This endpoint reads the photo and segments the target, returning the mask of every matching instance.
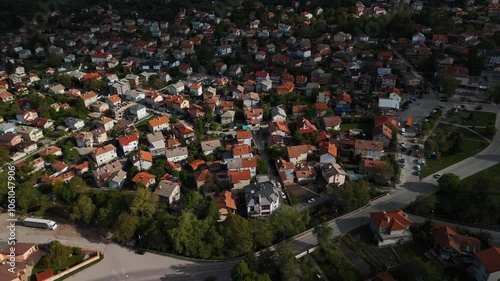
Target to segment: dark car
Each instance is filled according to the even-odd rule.
[[[401,152],[406,152],[407,148],[403,147],[401,148]]]
[[[480,105],[477,106],[473,109],[477,110],[481,110],[484,108]]]
[[[408,155],[412,155],[412,150],[408,150],[407,156]]]
[[[141,255],[143,255],[147,252],[143,249],[137,249],[135,252],[135,253]]]

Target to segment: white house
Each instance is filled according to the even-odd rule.
[[[81,148],[84,147],[92,147],[94,144],[94,135],[90,132],[79,132],[79,133],[75,135],[75,136],[77,147]]]
[[[148,116],[147,109],[147,107],[143,105],[139,104],[133,106],[129,109],[131,114],[135,116],[136,116],[137,120],[141,120]]]
[[[267,182],[263,182],[249,185],[244,188],[245,198],[245,202],[247,210],[248,215],[252,217],[267,216],[272,214],[279,208],[280,204],[280,196],[278,190],[272,182],[268,181]]]
[[[161,180],[158,184],[156,189],[155,192],[159,197],[163,198],[167,199],[166,200],[170,205],[179,200],[180,200],[180,195],[181,195],[179,182],[174,182],[167,180]]]
[[[85,122],[81,119],[70,117],[69,117],[65,119],[65,124],[70,130],[77,131],[81,130],[85,125]]]
[[[167,161],[178,162],[182,161],[188,158],[188,149],[185,147],[175,147],[177,148],[167,149],[165,152],[167,160]]]
[[[157,132],[171,128],[169,123],[170,121],[168,116],[166,115],[162,115],[162,116],[152,119],[148,121],[149,128],[151,132]]]
[[[343,168],[337,163],[332,163],[330,164],[325,166],[322,170],[322,175],[325,180],[330,184],[333,184],[337,186],[340,186],[344,184],[347,176],[347,174]]]
[[[281,106],[278,106],[271,108],[271,113],[272,121],[276,122],[280,121],[282,122],[286,122],[287,120],[287,115],[285,109]]]
[[[221,144],[220,139],[211,139],[213,140],[208,140],[200,141],[201,147],[204,155],[209,155],[214,153],[218,147],[221,147]]]
[[[111,144],[109,144],[102,147],[100,147],[95,150],[92,155],[98,167],[99,166],[108,163],[113,160],[117,158],[117,154],[116,147]]]
[[[287,154],[290,162],[291,162],[295,165],[299,164],[304,163],[307,161],[307,155],[314,150],[315,150],[315,147],[308,145],[298,145],[296,146],[291,146],[287,147]]]
[[[95,54],[91,55],[91,59],[92,63],[95,63],[108,62],[112,59],[112,55],[108,53],[93,53]]]
[[[402,243],[413,240],[413,236],[410,230],[410,226],[414,223],[407,217],[409,216],[401,210],[395,211],[387,211],[370,213],[370,229],[374,236],[374,240],[377,242],[378,246],[382,246],[393,245],[397,243]]]
[[[153,158],[152,153],[147,151],[139,150],[133,155],[132,160],[132,164],[136,167],[141,171],[145,170],[149,170],[152,167],[153,163]]]
[[[139,136],[136,134],[132,134],[134,135],[130,135],[118,138],[118,141],[122,151],[125,155],[131,152],[138,150],[139,144]]]

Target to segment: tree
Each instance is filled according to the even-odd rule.
[[[139,219],[137,216],[130,214],[126,212],[122,212],[118,217],[113,229],[113,234],[115,238],[121,241],[126,241],[132,239],[136,231],[138,223],[139,223]]]
[[[233,281],[271,281],[270,275],[266,274],[260,274],[256,272],[251,270],[248,265],[245,261],[241,261],[240,263],[236,264],[232,271],[231,272],[231,276]]]
[[[308,212],[300,213],[294,208],[287,206],[283,206],[280,208],[270,216],[270,223],[277,233],[279,233],[279,238],[281,239],[293,236],[305,230],[309,221],[309,216]]]
[[[448,193],[455,189],[460,187],[461,183],[460,179],[457,175],[450,173],[446,173],[439,178],[437,182],[439,187]]]
[[[42,258],[41,263],[45,268],[55,268],[63,266],[67,261],[72,253],[72,248],[67,246],[62,245],[59,241],[55,240],[50,243],[48,253]]]
[[[199,220],[193,213],[184,211],[179,218],[177,227],[173,228],[168,231],[169,236],[172,241],[174,250],[178,253],[184,255],[191,257],[197,257],[206,258],[211,255],[211,251],[210,246],[205,241],[208,225],[205,220]]]
[[[75,177],[73,177],[69,182],[67,186],[69,188],[76,193],[80,194],[85,192],[89,189],[86,183],[81,177],[77,176]]]
[[[223,235],[225,238],[225,242],[228,255],[232,257],[248,253],[252,249],[253,243],[252,230],[248,221],[240,216],[238,215],[229,214],[223,224]]]
[[[90,81],[90,85],[89,85],[92,91],[98,91],[103,90],[107,87],[107,83],[103,80],[99,79],[94,79]]]
[[[438,79],[443,92],[445,94],[448,96],[452,96],[454,94],[457,87],[457,81],[454,77],[449,75],[445,73],[441,73],[438,75]]]
[[[149,217],[153,215],[156,211],[158,207],[158,195],[150,191],[146,188],[138,188],[134,193],[133,200],[130,206],[130,210],[133,215],[139,215]]]
[[[63,75],[59,75],[58,78],[59,83],[63,85],[66,88],[71,88],[72,86],[72,77],[68,75],[64,74]]]
[[[263,174],[267,174],[267,164],[265,160],[261,159],[260,158],[257,162],[257,166],[256,168],[257,174],[261,175]]]
[[[72,211],[70,215],[70,219],[73,221],[81,221],[85,223],[89,223],[92,219],[94,215],[96,209],[90,197],[84,194],[81,194],[72,209]]]
[[[409,208],[413,213],[421,215],[430,215],[432,212],[432,210],[435,210],[437,205],[437,199],[436,195],[432,194],[428,194],[430,195],[419,195],[415,200],[411,202]]]
[[[34,208],[36,208],[38,204],[38,200],[39,192],[37,188],[30,182],[25,182],[17,186],[17,202],[18,206],[22,212],[28,212]]]
[[[327,247],[331,245],[331,242],[333,238],[333,231],[331,227],[326,223],[322,223],[314,228],[313,231],[314,234],[317,238],[320,247]]]
[[[0,164],[2,165],[10,161],[10,154],[9,150],[5,147],[4,146],[0,146]]]

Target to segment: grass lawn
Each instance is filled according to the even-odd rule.
[[[441,156],[440,160],[427,159],[426,164],[422,170],[422,176],[424,177],[428,176],[445,168],[461,161],[478,153],[488,146],[488,143],[484,141],[480,141],[467,139],[463,139],[463,147],[467,149],[463,152],[457,154],[446,156]]]
[[[497,164],[487,169],[473,175],[462,180],[462,182],[466,183],[467,184],[471,184],[475,183],[480,179],[485,178],[489,178],[500,181],[500,172],[499,174],[500,168],[500,163]]]
[[[466,111],[460,110],[460,111],[447,114],[445,121],[447,122],[454,123],[459,125],[474,126],[486,126],[490,125],[495,126],[496,114],[494,113],[478,111]]]
[[[373,126],[373,123],[371,122],[360,122],[358,123],[343,123],[341,124],[341,128],[344,132],[345,131],[353,129],[362,129],[367,138],[371,138]]]
[[[464,128],[457,127],[449,124],[440,124],[436,127],[434,132],[438,132],[440,131],[446,134],[448,134],[454,131],[460,131],[464,136],[463,143],[464,151],[460,153],[452,155],[443,156],[438,160],[428,159],[426,162],[426,166],[423,167],[422,172],[422,176],[425,177],[430,175],[456,163],[462,160],[472,156],[478,153],[490,144],[482,138],[470,131]],[[447,150],[449,146],[454,144],[451,142],[446,142],[443,151]],[[432,134],[431,136],[428,138],[432,138]]]

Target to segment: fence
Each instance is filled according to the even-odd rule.
[[[95,253],[96,255],[86,260],[85,260],[78,264],[63,271],[59,272],[59,273],[45,279],[38,281],[54,281],[66,275],[83,267],[99,259],[100,255],[99,251],[92,250],[82,249],[83,252],[88,253]]]

